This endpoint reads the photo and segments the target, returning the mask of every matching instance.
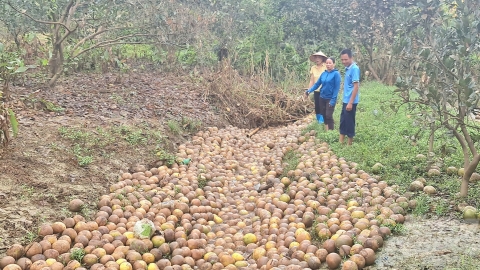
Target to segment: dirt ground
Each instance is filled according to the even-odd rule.
[[[405,234],[389,237],[382,249],[377,255],[376,265],[369,268],[369,270],[378,269],[414,270],[417,269],[425,270],[448,269],[478,269],[478,261],[480,258],[480,224],[476,223],[469,223],[461,222],[455,218],[439,218],[425,219],[408,216],[405,225]]]
[[[84,215],[92,214],[99,196],[109,193],[108,188],[120,175],[137,164],[155,164],[157,159],[154,153],[161,147],[174,150],[176,145],[189,137],[187,132],[174,134],[167,124],[169,120],[183,123],[182,119],[196,119],[204,126],[226,126],[221,113],[206,100],[199,85],[191,78],[168,76],[161,74],[140,74],[119,76],[110,74],[100,76],[89,74],[67,79],[61,82],[55,89],[47,91],[27,82],[26,86],[12,88],[13,106],[20,122],[20,132],[11,145],[0,153],[0,257],[11,244],[31,242],[40,223],[57,221],[73,214],[68,211],[68,202],[75,197],[90,203],[83,211]],[[427,219],[408,217],[403,234],[391,237],[386,241],[382,251],[377,254],[376,265],[367,269],[475,269],[480,256],[480,224],[465,224],[453,218]],[[67,128],[90,133],[94,140],[100,138],[99,128],[106,130],[127,125],[130,133],[141,129],[142,143],[136,144],[124,140],[122,133],[109,133],[110,139],[103,151],[92,149],[94,160],[87,166],[80,166],[73,147],[76,141],[62,134],[61,130]],[[151,135],[157,131],[163,135],[161,143]]]

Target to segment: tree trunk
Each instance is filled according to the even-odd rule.
[[[386,74],[385,78],[383,82],[390,86],[392,86],[394,83],[394,78],[393,80],[394,75],[394,71],[392,68],[392,64],[393,58],[390,54],[389,58],[385,72],[386,72]]]
[[[460,196],[465,198],[468,194],[468,189],[469,181],[476,168],[480,162],[480,154],[478,154],[473,157],[472,161],[468,163],[468,165],[463,169],[465,169],[464,174],[462,178],[462,181],[460,191]]]
[[[50,74],[51,76],[48,85],[50,88],[53,87],[60,76],[63,72],[64,59],[63,52],[63,45],[61,42],[62,36],[61,38],[60,28],[58,27],[57,26],[54,32],[54,50],[53,50],[51,59],[49,60],[50,70]]]
[[[21,44],[17,33],[15,33],[14,37],[14,41],[16,45],[18,51],[19,49],[20,51],[21,45]]]
[[[49,60],[49,69],[51,77],[52,77],[57,73],[58,69],[59,62],[58,49],[56,45],[53,50],[51,58]]]
[[[381,82],[381,80],[375,71],[376,70],[372,67],[371,63],[368,63],[367,66],[370,71],[371,72],[373,77],[379,82]]]
[[[63,51],[61,50],[61,46],[57,45],[56,45],[52,54],[52,57],[49,62],[50,66],[50,74],[51,76],[48,85],[49,87],[53,87],[63,71]]]
[[[429,151],[427,157],[427,170],[429,170],[433,164],[433,157],[432,153],[434,152],[434,137],[436,129],[435,127],[435,123],[431,123],[430,126],[429,146]]]
[[[9,79],[6,79],[5,78],[3,87],[2,92],[3,93],[2,96],[3,101],[9,101],[11,99],[10,94],[9,83]]]
[[[58,80],[61,75],[61,72],[60,72],[58,73],[57,73],[50,78],[48,85],[49,88],[52,88],[55,84],[57,80]]]

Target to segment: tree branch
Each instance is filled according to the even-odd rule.
[[[121,42],[119,41],[127,38],[145,36],[153,36],[149,34],[131,34],[133,35],[128,35],[119,37],[115,39],[100,42],[89,47],[72,56],[71,58],[75,58],[82,54],[94,49],[97,48],[114,45],[121,44],[147,44],[151,42],[129,42],[123,41]]]
[[[60,22],[65,23],[67,17],[70,12],[69,12],[74,3],[74,0],[70,0],[70,1],[67,6],[66,6],[63,14],[60,20]]]
[[[72,53],[88,40],[92,39],[101,34],[106,32],[116,30],[123,29],[123,30],[127,29],[131,29],[131,27],[116,27],[112,28],[107,28],[96,32],[90,35],[85,37],[81,40],[72,48]]]
[[[58,44],[62,44],[63,42],[67,37],[78,29],[78,24],[72,31],[66,32],[64,36],[57,42]]]
[[[451,130],[459,142],[462,148],[462,151],[464,155],[464,169],[468,164],[469,158],[469,154],[467,144],[464,137],[461,136],[461,135],[457,130],[447,123],[446,126],[449,130]]]
[[[480,162],[480,155],[478,154],[476,155],[475,155],[470,163],[473,167],[473,170],[475,170],[475,169],[478,165]]]
[[[38,23],[50,25],[54,25],[61,26],[66,29],[66,31],[70,32],[70,30],[64,23],[60,22],[44,21],[36,19],[30,15],[25,12],[21,11],[15,7],[8,1],[7,3],[12,9],[21,14]]]
[[[473,141],[465,125],[462,120],[460,127],[469,148],[472,154],[475,156],[478,154]]]

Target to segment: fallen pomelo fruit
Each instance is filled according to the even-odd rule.
[[[279,199],[279,200],[287,203],[290,202],[290,196],[286,194],[282,194]]]
[[[246,233],[248,234],[244,235],[243,240],[246,245],[250,244],[251,243],[255,243],[257,242],[257,238],[254,234],[250,233]]]
[[[235,260],[236,262],[241,261],[245,260],[244,259],[244,256],[237,252],[236,252],[232,254],[232,256]]]
[[[477,212],[475,208],[467,206],[463,211],[463,219],[466,220],[472,220],[477,218]]]

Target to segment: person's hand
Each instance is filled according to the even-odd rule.
[[[309,94],[308,91],[305,91],[305,95],[308,99]]]
[[[348,103],[346,107],[347,112],[348,111],[351,111],[353,107],[354,106],[350,103]]]

